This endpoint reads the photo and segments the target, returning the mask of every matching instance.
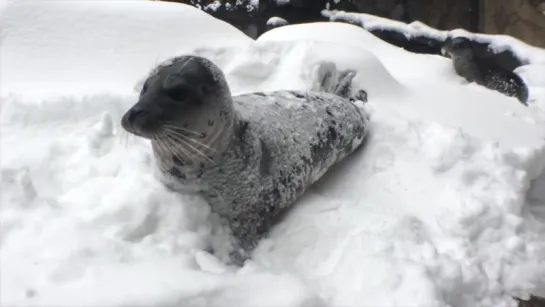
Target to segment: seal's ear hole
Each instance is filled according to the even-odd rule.
[[[172,100],[179,101],[184,101],[187,97],[188,95],[186,90],[182,88],[178,87],[174,87],[176,88],[169,89],[167,92],[167,94]]]

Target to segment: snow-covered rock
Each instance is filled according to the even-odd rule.
[[[276,17],[276,16],[268,19],[266,24],[271,27],[276,27],[283,26],[288,24],[288,21],[280,17]]]

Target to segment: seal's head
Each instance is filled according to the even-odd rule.
[[[442,54],[451,58],[458,57],[472,57],[472,47],[471,42],[468,38],[464,37],[454,37],[456,38],[448,39],[445,43],[441,50]]]
[[[174,157],[185,163],[212,162],[215,156],[220,153],[229,142],[229,135],[235,126],[236,116],[230,91],[223,73],[217,66],[207,59],[196,56],[180,56],[160,65],[149,75],[142,88],[138,102],[124,114],[121,121],[122,127],[128,132],[152,140],[152,144],[156,153],[166,160]]]
[[[185,135],[189,137],[198,137],[205,139],[216,126],[227,119],[232,111],[231,95],[223,74],[219,68],[207,59],[195,56],[181,56],[157,67],[147,78],[141,90],[138,102],[123,115],[121,122],[123,128],[130,133],[152,140],[159,139],[169,133]]]

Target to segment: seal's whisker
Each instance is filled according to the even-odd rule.
[[[187,133],[192,134],[200,138],[203,138],[205,135],[201,133],[191,130],[179,127],[173,126],[174,125],[163,124],[163,127],[167,127],[174,130],[183,132]]]
[[[195,158],[193,154],[181,146],[178,146],[174,143],[172,141],[169,137],[163,137],[160,142],[166,147],[167,152],[171,153],[176,157],[183,160],[189,160],[194,163]]]
[[[164,148],[165,146],[165,151],[173,156],[173,158],[176,158],[183,161],[191,161],[193,164],[193,160],[191,155],[181,150],[177,147],[169,142],[170,141],[165,140],[163,144]]]
[[[155,142],[156,146],[156,147],[161,156],[172,156],[172,158],[176,158],[182,161],[189,160],[191,160],[186,157],[186,154],[184,154],[176,148],[170,145],[165,141],[167,140],[162,140]],[[169,165],[175,165],[175,161],[172,161],[172,164],[166,164]],[[164,170],[168,172],[168,167]],[[159,163],[164,166],[165,164],[163,163]]]
[[[180,66],[180,68],[176,74],[176,75],[180,75],[183,69],[190,61],[189,59],[188,61],[187,61],[183,64]]]
[[[194,164],[193,160],[194,160],[193,156],[182,148],[173,144],[168,140],[165,139],[162,143],[163,149],[164,147],[165,152],[180,160],[181,161],[189,161]]]
[[[132,134],[124,130],[120,130],[120,132],[118,135],[118,139],[120,143],[121,144],[126,148],[128,148],[129,142],[130,141],[131,141]]]
[[[180,152],[180,158],[184,159],[183,158],[185,155],[186,160],[188,160],[192,162],[194,164],[198,159],[191,151],[187,149],[182,146],[177,145],[173,140],[169,138],[167,141],[167,142],[172,149],[177,151]]]
[[[217,141],[218,138],[221,137],[223,131],[229,131],[232,127],[234,125],[234,121],[232,118],[230,122],[229,121],[229,126],[225,127],[224,126],[222,130],[222,127],[219,126],[218,125],[216,130],[211,132],[209,135],[208,139],[206,139],[207,143],[212,144]]]
[[[176,137],[177,139],[180,137],[187,141],[189,141],[196,145],[201,146],[205,148],[213,151],[216,152],[216,150],[203,143],[196,140],[180,133],[170,129],[171,128],[164,128],[165,132],[166,133],[173,137],[177,136]]]
[[[166,133],[163,133],[161,140],[166,143],[165,144],[171,152],[176,153],[178,158],[180,158],[189,160],[194,164],[196,160],[198,160],[194,153],[192,153],[189,149],[184,147],[185,141],[184,143],[182,139],[183,144],[179,144],[176,139],[172,138],[172,136]]]
[[[190,149],[204,158],[209,162],[213,164],[215,164],[215,162],[201,151],[190,144],[186,141],[180,138],[176,140],[179,141],[189,148],[185,148],[188,149]],[[174,139],[171,138],[171,140],[175,140]]]
[[[176,156],[174,157],[180,158],[183,160],[187,160],[193,164],[198,160],[192,152],[176,143],[173,139],[169,137],[164,139],[165,144],[170,152],[171,152]]]
[[[125,140],[125,135],[124,130],[120,130],[116,135],[117,138],[121,145]]]
[[[184,144],[190,148],[195,152],[201,156],[206,160],[211,163],[215,165],[215,162],[201,151],[196,148],[190,144],[186,142],[183,140],[178,140],[180,141],[184,143]]]
[[[196,131],[170,124],[169,122],[161,122],[161,124],[165,127],[167,127],[176,130],[185,132],[194,134],[201,138],[205,136],[203,134]]]
[[[186,146],[202,155],[204,155],[204,153],[200,150],[194,146],[187,142],[187,141],[191,141],[187,139],[176,135],[171,134],[167,132],[166,133],[172,141],[175,141],[183,143]]]
[[[214,149],[207,146],[198,142],[194,142],[193,144],[187,143],[189,141],[193,141],[195,140],[184,138],[183,136],[181,137],[176,135],[172,135],[172,134],[168,136],[174,141],[183,142],[181,143],[187,144],[187,146],[193,148],[191,149],[197,150],[204,154],[204,151],[208,150],[211,150],[213,154],[215,151]],[[205,148],[206,149],[202,150],[192,145],[200,146],[198,145],[205,147]]]
[[[155,144],[158,151],[162,154],[166,154],[170,152],[165,146],[167,146],[162,141],[160,135],[156,134],[153,135],[153,136],[157,141],[153,143]]]
[[[216,130],[211,132],[210,135],[210,136],[207,141],[208,142],[211,144],[217,140],[220,136],[223,129],[222,130],[219,126]]]

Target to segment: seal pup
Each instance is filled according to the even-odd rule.
[[[447,39],[441,50],[443,55],[450,57],[452,59],[454,68],[457,74],[463,77],[469,82],[473,82],[504,94],[508,96],[517,98],[522,104],[527,105],[528,95],[528,89],[522,78],[515,73],[482,58],[477,57],[473,49],[471,41],[465,37],[457,37]]]
[[[356,150],[363,142],[368,132],[368,115],[347,97],[342,97],[334,93],[294,91],[279,91],[268,93],[256,93],[232,96],[224,74],[214,63],[203,57],[185,55],[173,59],[156,67],[147,78],[142,87],[138,101],[121,118],[122,127],[128,132],[150,140],[153,151],[163,182],[171,189],[182,192],[192,191],[201,194],[214,212],[224,221],[230,230],[235,243],[229,259],[241,266],[259,241],[277,220],[303,193],[308,187],[322,176],[331,166]],[[340,74],[344,82],[351,82],[355,72]],[[347,91],[344,83],[336,87],[346,96]]]

